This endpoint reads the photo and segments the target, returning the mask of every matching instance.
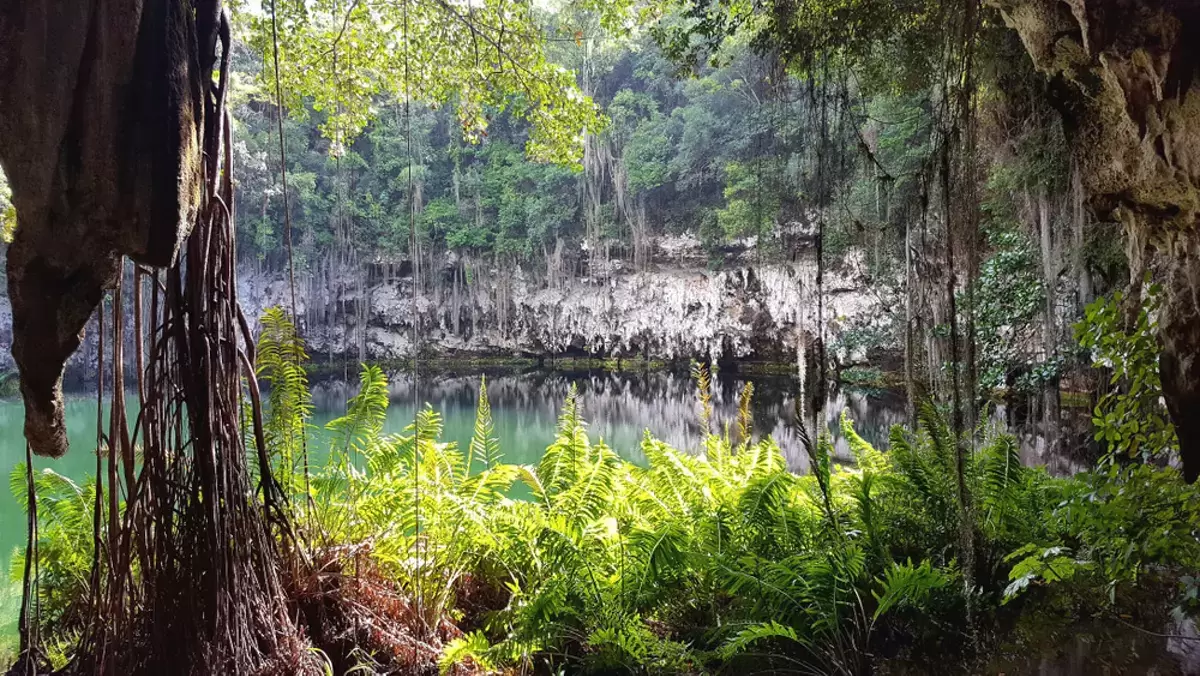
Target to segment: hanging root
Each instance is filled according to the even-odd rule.
[[[81,621],[84,631],[73,661],[62,673],[283,675],[322,673],[321,664],[290,616],[279,572],[281,566],[269,517],[286,533],[286,514],[280,509],[263,438],[259,397],[252,388],[250,401],[266,509],[255,499],[241,426],[243,406],[242,375],[253,381],[253,347],[236,303],[231,136],[224,108],[230,52],[229,23],[219,0],[173,0],[148,10],[166,31],[144,40],[177,40],[188,64],[199,49],[199,68],[182,68],[190,83],[172,94],[187,97],[202,152],[195,153],[196,205],[186,226],[191,231],[179,256],[173,257],[161,283],[154,272],[146,324],[150,333],[143,351],[140,307],[135,322],[139,415],[131,434],[123,409],[123,279],[117,286],[109,351],[114,395],[107,437],[100,436],[103,421],[98,419],[97,490],[93,528],[96,554]],[[35,248],[20,238],[14,245],[20,277],[14,287],[14,307],[24,324],[16,351],[31,415],[30,444],[34,452],[60,455],[66,448],[61,402],[61,364],[77,344],[79,331],[109,281],[117,279],[118,259],[56,284],[63,272],[40,264]],[[36,523],[31,523],[30,561],[36,565]],[[36,582],[36,569],[25,593],[28,608]],[[36,655],[36,638],[29,638],[26,655]],[[141,468],[134,462],[134,447],[141,442]],[[101,397],[106,373],[100,361]],[[22,624],[35,632],[37,619]]]

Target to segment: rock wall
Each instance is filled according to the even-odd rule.
[[[695,238],[677,237],[657,242],[656,262],[645,272],[617,271],[602,279],[576,278],[549,287],[527,268],[490,266],[474,271],[474,286],[459,306],[457,322],[449,289],[425,289],[414,299],[412,276],[369,275],[371,282],[360,285],[357,270],[347,270],[315,293],[298,279],[296,310],[311,354],[380,360],[409,358],[413,353],[414,317],[423,353],[450,356],[487,355],[580,355],[666,359],[698,357],[794,360],[817,336],[816,263],[811,249],[789,262],[756,262],[749,243],[730,252],[721,271],[708,270]],[[835,269],[827,270],[824,278],[827,337],[848,322],[878,313],[875,301],[867,292],[861,256],[852,254]],[[239,279],[239,297],[249,317],[275,305],[290,306],[290,292],[286,274],[244,273]],[[358,318],[359,303],[365,303],[365,332]]]
[[[708,270],[706,254],[693,236],[659,240],[653,265],[644,272],[623,271],[616,265],[605,279],[576,278],[550,287],[528,268],[478,268],[472,290],[463,294],[457,332],[452,314],[451,290],[427,288],[414,302],[423,354],[451,357],[488,356],[587,356],[668,359],[706,358],[744,358],[790,362],[800,359],[817,334],[816,268],[813,250],[805,250],[792,262],[758,262],[751,241],[730,248],[721,271]],[[414,305],[412,275],[378,275],[359,293],[357,271],[347,269],[332,281],[323,278],[318,289],[303,271],[297,274],[297,309],[310,353],[318,358],[359,359],[395,361],[412,355]],[[827,340],[833,343],[845,326],[878,320],[882,310],[875,295],[871,295],[861,256],[853,251],[842,264],[826,269],[824,303]],[[239,299],[253,326],[266,308],[291,305],[287,272],[262,272],[245,265],[238,275]],[[67,365],[70,380],[94,380],[97,344],[94,320],[85,326],[85,339]],[[0,293],[0,370],[11,370],[11,309],[7,297]],[[358,327],[356,305],[364,295],[369,300],[364,342]],[[864,361],[863,354],[834,354],[841,363]]]

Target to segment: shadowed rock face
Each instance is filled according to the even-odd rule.
[[[64,362],[79,345],[83,327],[115,276],[122,254],[154,267],[173,262],[201,195],[200,127],[202,111],[193,37],[187,0],[0,0],[0,162],[9,178],[20,223],[8,255],[8,286],[13,308],[13,355],[20,375],[26,415],[25,432],[34,453],[59,457],[67,450],[61,387]]]
[[[1160,367],[1166,402],[1179,437],[1185,476],[1192,482],[1200,475],[1200,228],[1200,77],[1200,4],[1192,0],[991,0],[1002,12],[1006,23],[1017,31],[1038,69],[1048,75],[1085,185],[1096,211],[1118,218],[1125,226],[1135,288],[1148,269],[1163,283],[1167,299],[1159,325],[1163,348]]]

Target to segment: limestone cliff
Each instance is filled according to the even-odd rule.
[[[795,360],[818,334],[815,258],[810,250],[789,262],[756,262],[751,245],[730,252],[721,270],[707,269],[697,240],[688,236],[660,239],[653,266],[643,272],[613,272],[604,279],[574,279],[548,285],[527,269],[491,266],[478,270],[474,288],[457,303],[446,288],[427,287],[414,299],[412,276],[370,275],[367,283],[360,283],[351,269],[341,273],[345,278],[316,290],[298,281],[297,310],[312,354],[379,360],[408,358],[412,353],[415,317],[423,353],[447,355],[572,355],[664,359],[699,357]],[[848,321],[878,315],[878,305],[865,291],[866,282],[860,257],[852,254],[825,274],[824,312],[827,341]],[[239,280],[239,297],[250,317],[273,305],[290,305],[287,275],[244,271]]]
[[[423,353],[428,356],[590,356],[657,359],[742,358],[795,363],[817,336],[815,261],[811,249],[792,262],[758,262],[751,245],[733,247],[722,270],[709,270],[698,240],[685,236],[658,240],[656,263],[644,272],[613,271],[606,280],[574,279],[550,286],[525,269],[482,269],[475,289],[464,295],[456,331],[450,289],[426,289],[416,302]],[[303,272],[297,275],[297,304],[309,350],[318,359],[402,360],[411,354],[413,305],[412,276],[377,277],[359,294],[354,270],[344,270],[340,282],[317,290]],[[861,256],[853,251],[842,264],[828,268],[824,280],[826,338],[833,349],[831,358],[840,363],[862,362],[867,355],[838,351],[838,338],[847,326],[890,322],[863,269]],[[239,299],[252,325],[267,307],[291,305],[287,274],[242,266],[238,273]],[[68,372],[77,380],[93,380],[97,345],[93,323],[88,323],[81,346],[68,362]],[[0,295],[0,370],[11,370],[11,305]],[[355,305],[365,296],[367,309],[365,341],[357,323]]]

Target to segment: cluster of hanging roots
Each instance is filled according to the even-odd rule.
[[[164,272],[135,267],[133,274],[133,324],[139,412],[132,428],[126,422],[124,362],[123,275],[112,294],[116,317],[109,322],[108,363],[104,361],[105,323],[101,306],[98,404],[105,398],[105,375],[111,376],[111,414],[106,430],[98,412],[93,557],[87,599],[80,612],[82,629],[79,646],[63,674],[278,674],[319,673],[320,667],[289,614],[279,575],[280,554],[269,524],[286,525],[266,463],[253,370],[253,341],[235,295],[231,134],[225,106],[230,54],[229,23],[216,1],[199,0],[195,7],[201,73],[214,73],[218,44],[222,47],[218,79],[203,77],[204,196],[178,262]],[[36,502],[30,474],[30,528],[20,629],[23,650],[13,674],[48,673],[39,649],[36,559]],[[245,399],[249,399],[257,444],[259,485],[255,488],[240,423]],[[243,375],[251,386],[243,391]]]

